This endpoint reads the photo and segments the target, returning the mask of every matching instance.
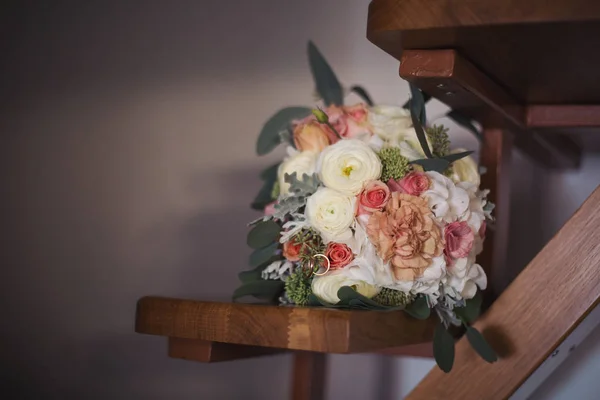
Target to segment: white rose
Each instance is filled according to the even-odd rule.
[[[303,174],[311,175],[315,173],[319,153],[311,151],[304,151],[302,152],[296,152],[285,159],[280,165],[278,169],[278,179],[280,187],[280,194],[284,195],[289,194],[290,184],[284,181],[285,174],[291,174],[295,172],[297,173],[297,178],[301,179]]]
[[[379,137],[388,144],[395,147],[399,147],[401,151],[401,155],[405,157],[410,161],[423,158],[424,154],[411,120],[410,111],[397,106],[378,105],[370,108],[368,116],[368,121],[372,126],[374,134]],[[431,142],[429,144],[431,149]]]
[[[481,226],[485,220],[486,215],[483,209],[485,202],[484,197],[486,193],[478,190],[477,186],[467,182],[462,182],[456,185],[456,186],[464,189],[469,194],[469,206],[465,213],[461,216],[460,220],[465,221],[470,225],[475,232],[479,231]]]
[[[334,144],[324,149],[321,154],[318,165],[319,176],[324,185],[329,188],[336,190],[347,195],[356,195],[362,190],[365,183],[380,178],[382,166],[381,162],[375,152],[365,143],[359,140],[353,139],[341,140]]]
[[[326,302],[332,304],[337,304],[340,300],[337,293],[340,288],[346,286],[351,286],[360,294],[368,298],[372,298],[379,293],[380,288],[362,281],[351,278],[342,274],[338,271],[322,276],[314,276],[311,287],[313,292],[317,297]]]
[[[321,187],[307,199],[305,215],[310,225],[316,229],[321,235],[326,244],[330,241],[343,242],[350,240],[352,237],[352,230],[349,228],[354,224],[355,206],[356,197],[351,197],[332,189]]]
[[[421,195],[428,200],[428,204],[438,221],[448,223],[456,221],[463,216],[469,207],[470,197],[468,192],[463,188],[453,183],[450,179],[435,171],[425,172],[431,181],[430,188]]]
[[[480,176],[478,166],[477,164],[471,156],[467,156],[454,162],[452,165],[452,174],[451,178],[455,183],[464,182],[472,183],[477,188],[480,184]],[[466,151],[465,149],[456,149],[451,152],[451,154],[454,154]]]

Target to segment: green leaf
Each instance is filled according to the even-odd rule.
[[[266,181],[265,182],[257,195],[251,204],[251,208],[260,211],[264,210],[265,206],[273,201],[272,195],[273,187],[274,182]]]
[[[439,323],[434,331],[433,344],[433,350],[435,361],[441,370],[447,373],[451,371],[454,362],[455,350],[453,337],[444,326],[443,324]]]
[[[428,304],[425,296],[418,296],[413,302],[406,306],[407,307],[403,310],[413,317],[417,319],[423,320],[429,318],[431,311]]]
[[[417,164],[422,166],[425,171],[434,171],[442,173],[450,166],[450,162],[443,158],[430,158],[428,159],[422,159],[416,160],[409,162],[412,164]]]
[[[254,249],[259,249],[264,247],[274,242],[279,238],[281,229],[280,225],[272,220],[269,220],[258,223],[248,232],[247,239],[247,245]]]
[[[472,122],[472,120],[459,112],[455,110],[452,110],[445,115],[459,125],[473,133],[478,140],[482,141],[482,134],[475,126]]]
[[[467,151],[463,152],[457,153],[447,155],[443,157],[440,158],[442,158],[450,163],[452,163],[463,158],[468,156],[474,152],[472,151]]]
[[[410,108],[411,114],[413,113],[417,116],[419,121],[421,125],[426,125],[426,117],[425,98],[421,90],[411,83],[409,83],[409,87],[411,94],[410,104]]]
[[[264,181],[275,181],[277,178],[278,169],[281,163],[279,162],[264,169],[260,174],[260,179]]]
[[[277,250],[279,246],[279,242],[274,242],[268,246],[258,249],[254,250],[249,257],[249,263],[251,267],[256,267],[266,262],[272,258],[274,254]]]
[[[425,104],[433,97],[428,94],[421,91],[424,101]],[[410,99],[407,101],[406,101],[402,107],[404,109],[410,109]]]
[[[482,302],[483,296],[482,298],[481,292],[478,291],[472,299],[466,300],[464,307],[455,308],[454,311],[457,316],[465,323],[471,323],[475,321],[479,317],[481,309]]]
[[[234,291],[233,296],[233,301],[241,297],[252,296],[261,299],[274,300],[281,294],[284,289],[284,282],[279,280],[260,280],[249,282],[243,284]]]
[[[473,348],[480,356],[483,359],[489,363],[492,363],[498,360],[497,354],[487,342],[481,333],[476,329],[472,327],[467,327],[466,335],[469,342]]]
[[[425,108],[423,95],[420,90],[411,84],[410,87],[412,96],[410,102],[410,111],[412,123],[423,151],[427,158],[433,158],[433,156],[427,142],[426,135],[423,126],[425,123]]]
[[[256,146],[257,155],[263,155],[267,154],[275,148],[281,141],[281,137],[279,132],[288,128],[292,120],[301,119],[311,114],[311,109],[307,107],[288,107],[278,111],[266,122],[261,131]]]
[[[356,85],[355,85],[351,87],[350,91],[355,93],[364,100],[367,105],[369,106],[373,106],[375,104],[374,103],[371,98],[367,92],[363,87]]]
[[[308,46],[308,55],[310,67],[317,91],[320,95],[327,106],[334,104],[335,105],[343,105],[343,89],[334,72],[321,53],[312,41],[309,41]]]
[[[346,304],[368,309],[386,309],[386,307],[362,295],[355,290],[349,286],[343,286],[338,290],[337,295],[340,300],[340,304]]]

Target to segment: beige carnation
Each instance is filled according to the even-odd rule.
[[[441,255],[444,247],[441,232],[434,220],[434,216],[430,209],[426,200],[419,197],[394,192],[385,208],[372,214],[367,225],[367,233],[370,239],[377,249],[379,256],[387,262],[389,261],[396,280],[412,281],[421,276],[427,267],[431,265],[433,258]]]

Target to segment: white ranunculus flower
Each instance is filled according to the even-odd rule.
[[[356,198],[348,196],[335,190],[321,186],[316,192],[307,199],[305,215],[310,225],[316,229],[321,235],[326,244],[331,241],[342,242],[346,242],[352,238],[352,232],[351,227],[354,223],[355,207]]]
[[[430,179],[431,183],[429,189],[422,194],[422,197],[426,198],[431,209],[438,221],[448,223],[456,221],[463,216],[469,207],[470,197],[468,192],[463,188],[455,184],[450,179],[435,171],[430,171],[425,173]]]
[[[351,278],[341,273],[341,271],[336,271],[323,276],[314,276],[311,287],[313,292],[317,297],[326,302],[332,304],[337,304],[340,300],[337,293],[340,288],[346,286],[351,286],[360,294],[366,297],[371,298],[378,294],[380,290],[380,288],[374,285],[369,284],[363,281]]]
[[[472,183],[475,187],[479,187],[480,183],[480,176],[478,166],[474,159],[470,155],[454,162],[452,165],[452,174],[451,178],[455,183],[464,182]],[[450,152],[453,154],[460,153],[466,151],[465,149],[457,149]]]
[[[400,148],[402,156],[406,157],[410,161],[423,158],[424,153],[420,144],[411,120],[410,111],[397,106],[377,105],[369,109],[368,121],[372,125],[374,134],[379,137],[386,143],[392,146]]]
[[[375,152],[365,143],[359,140],[353,139],[347,140],[341,140],[323,150],[319,159],[318,166],[319,176],[324,185],[329,188],[336,190],[347,195],[356,195],[362,190],[365,183],[380,178],[382,166],[381,162]]]
[[[278,179],[280,187],[280,194],[285,195],[289,193],[290,185],[289,183],[285,182],[284,178],[285,174],[291,174],[295,172],[297,173],[297,178],[301,179],[303,174],[311,175],[315,173],[319,153],[311,151],[305,151],[301,152],[294,152],[281,163],[278,169]]]

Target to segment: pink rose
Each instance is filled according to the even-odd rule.
[[[325,254],[330,262],[330,269],[337,269],[342,268],[350,263],[354,259],[354,255],[349,247],[345,244],[330,242],[327,247]]]
[[[302,250],[302,244],[296,243],[293,238],[283,244],[283,255],[287,260],[291,262],[295,262],[300,260],[300,254]]]
[[[345,112],[355,123],[362,124],[366,123],[368,114],[365,104],[361,103],[352,106],[347,106],[343,108]]]
[[[452,261],[459,258],[463,258],[467,257],[473,247],[474,239],[474,234],[467,222],[462,221],[460,222],[453,222],[447,225],[444,230],[445,242],[445,246],[444,253],[448,264],[452,264]]]
[[[390,197],[390,191],[386,184],[380,181],[372,181],[367,183],[358,197],[358,205],[357,214],[360,215],[369,214],[383,209],[387,203]]]
[[[483,221],[481,225],[478,233],[481,238],[483,239],[485,238],[486,230],[486,221]]]
[[[387,184],[392,192],[398,192],[407,194],[415,196],[420,196],[424,191],[428,190],[430,185],[430,181],[426,174],[419,172],[411,172],[399,180],[390,179]]]
[[[332,125],[342,138],[359,138],[365,136],[371,136],[372,132],[366,121],[366,110],[362,104],[349,107],[341,107],[333,105],[327,108],[325,111],[328,116],[330,125]],[[339,140],[333,131],[330,133],[335,137],[334,141],[330,136],[330,139],[332,144]]]

